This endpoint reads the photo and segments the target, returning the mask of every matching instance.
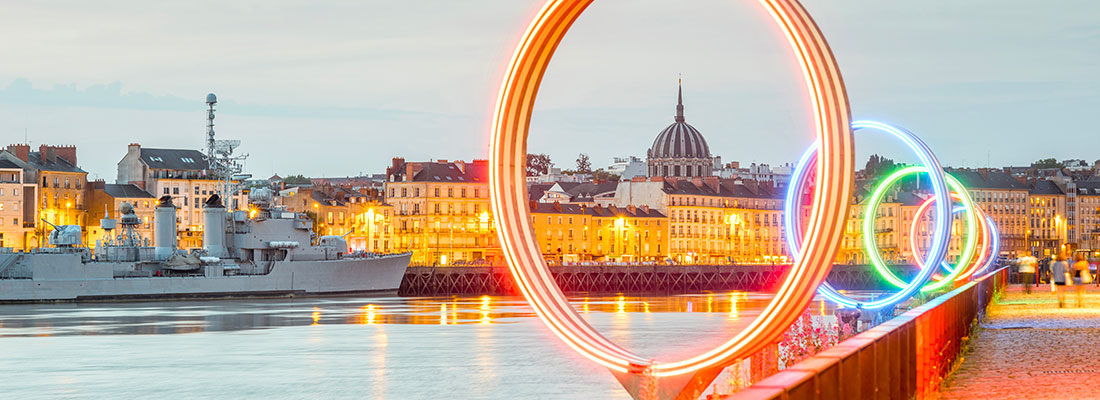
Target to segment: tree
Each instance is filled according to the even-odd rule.
[[[599,169],[591,172],[593,180],[597,182],[618,182],[620,179],[620,175],[614,174],[608,172],[603,169]]]
[[[867,178],[877,177],[885,174],[891,171],[895,168],[896,164],[894,160],[886,158],[876,154],[872,154],[866,164],[864,172]]]
[[[590,157],[584,153],[580,153],[576,161],[577,165],[576,172],[584,174],[591,173],[591,166]]]
[[[545,175],[553,165],[549,156],[545,154],[527,154],[526,159],[526,176],[532,176]]]
[[[1047,158],[1045,159],[1041,159],[1034,162],[1031,165],[1032,168],[1061,168],[1065,166],[1053,158]]]
[[[282,181],[288,185],[303,184],[310,184],[312,180],[300,174],[296,175],[287,176]]]

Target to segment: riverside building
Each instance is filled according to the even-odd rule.
[[[530,207],[533,227],[544,256],[549,261],[561,263],[591,261],[626,262],[661,261],[666,257],[669,224],[666,215],[646,207],[616,207],[590,206],[586,204],[568,204],[531,202]]]
[[[427,162],[407,162],[402,158],[394,158],[387,172],[387,180],[384,191],[385,203],[394,206],[393,228],[396,251],[413,251],[413,264],[444,265],[503,262],[502,253],[497,242],[492,213],[490,209],[487,160],[476,160],[472,162],[439,160]]]

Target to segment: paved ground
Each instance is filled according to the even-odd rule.
[[[941,395],[943,399],[1100,399],[1100,289],[1090,284],[1082,308],[1076,308],[1073,291],[1067,292],[1067,308],[1059,308],[1055,295],[1051,293],[1049,285],[1041,286],[1030,295],[1024,294],[1020,286],[1014,284],[990,309],[981,329],[959,369],[949,378]]]

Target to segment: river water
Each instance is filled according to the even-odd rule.
[[[544,327],[521,298],[484,296],[479,298],[339,298],[136,303],[0,305],[0,397],[15,399],[47,398],[110,399],[135,398],[225,398],[248,399],[293,398],[408,399],[428,398],[523,399],[629,398],[611,375],[566,347]],[[725,293],[719,294],[658,297],[614,297],[573,298],[575,306],[590,323],[611,339],[640,353],[660,360],[696,353],[727,340],[759,313],[770,296],[762,293]],[[816,299],[809,312],[831,316],[833,310],[827,303]]]

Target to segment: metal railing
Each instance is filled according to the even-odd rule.
[[[1006,283],[1006,269],[1002,267],[999,271],[955,289],[901,315],[840,343],[833,347],[758,382],[754,385],[727,398],[733,400],[764,399],[921,399],[933,397],[944,379],[960,355],[963,343],[968,340],[973,325],[981,319],[995,292],[1002,290]]]

